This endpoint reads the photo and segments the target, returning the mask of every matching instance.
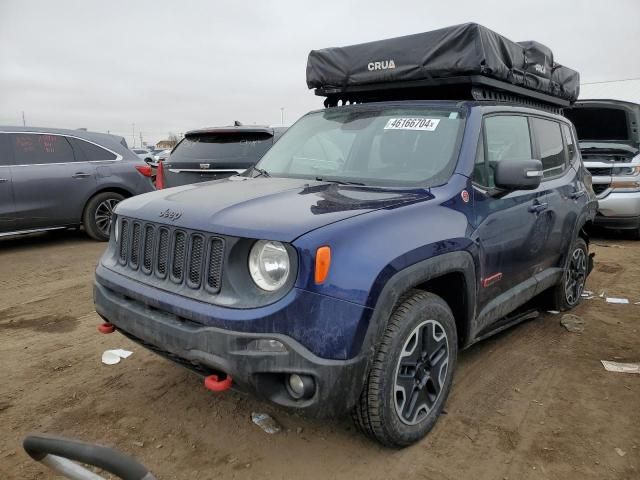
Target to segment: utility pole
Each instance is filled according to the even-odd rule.
[[[143,136],[142,132],[139,133],[140,141],[140,147],[143,148],[144,146],[143,140]]]
[[[132,144],[133,142],[132,148],[135,147],[135,123],[132,123]]]
[[[281,112],[281,126],[284,126],[284,109],[285,111],[284,107],[282,107],[280,108]]]
[[[26,126],[25,115],[23,110],[22,112],[22,116],[23,126]]]

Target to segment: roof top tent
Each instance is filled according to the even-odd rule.
[[[464,99],[510,101],[557,111],[575,102],[579,93],[579,73],[554,61],[553,54],[549,48],[535,41],[514,42],[483,26],[472,22],[423,33],[349,46],[310,51],[307,66],[307,84],[317,95],[326,97],[325,107],[335,106],[339,104],[404,99]]]

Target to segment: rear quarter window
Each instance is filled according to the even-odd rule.
[[[271,134],[262,132],[238,133],[216,133],[187,136],[182,140],[171,154],[170,160],[171,164],[191,162],[199,162],[206,161],[210,163],[218,162],[227,164],[232,163],[239,163],[256,162],[266,153],[273,143],[273,138]]]
[[[117,158],[115,154],[95,144],[76,138],[70,138],[70,140],[76,149],[84,159],[86,161],[103,161],[114,160]]]

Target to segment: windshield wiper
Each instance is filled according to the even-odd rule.
[[[271,175],[265,170],[254,166],[253,169],[253,171],[255,171],[259,173],[260,175],[258,176],[270,177]]]
[[[346,181],[335,179],[328,179],[318,176],[314,179],[317,181],[335,183],[341,185],[352,185],[363,186],[367,185],[365,183],[350,181]]]

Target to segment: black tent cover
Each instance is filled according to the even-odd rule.
[[[316,89],[316,94],[326,96],[332,93],[347,92],[355,87],[362,91],[368,86],[394,83],[409,85],[413,82],[428,80],[436,83],[440,80],[479,75],[571,102],[575,101],[579,94],[579,72],[554,62],[553,53],[549,48],[535,41],[514,42],[479,24],[467,23],[423,33],[343,47],[314,50],[309,53],[307,67],[307,86]]]

